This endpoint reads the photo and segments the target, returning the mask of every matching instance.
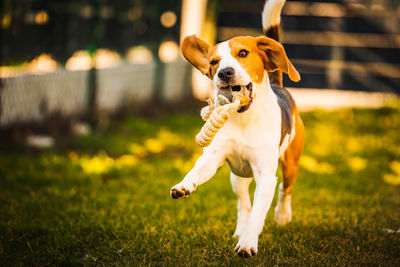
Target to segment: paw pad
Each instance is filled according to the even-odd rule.
[[[250,249],[250,253],[245,250],[241,250],[240,247],[236,248],[235,250],[238,255],[239,256],[243,258],[249,258],[256,255],[256,252],[254,248],[252,248]]]
[[[171,197],[174,199],[184,198],[189,196],[190,195],[190,191],[188,189],[184,189],[180,190],[175,188],[171,190]]]

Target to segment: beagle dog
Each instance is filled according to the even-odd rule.
[[[283,180],[279,187],[278,203],[275,209],[275,220],[280,226],[291,222],[291,194],[297,173],[304,142],[304,126],[292,96],[282,85],[282,72],[286,72],[291,80],[299,82],[300,76],[289,60],[282,45],[279,43],[280,15],[285,0],[268,0],[265,4],[262,14],[263,29],[266,36],[254,37],[244,36],[236,37],[213,46],[194,35],[186,37],[182,44],[183,55],[191,64],[212,80],[215,91],[215,100],[220,93],[232,100],[232,91],[241,91],[252,99],[246,106],[240,108],[219,131],[209,146],[204,148],[203,153],[181,182],[171,188],[170,193],[173,198],[183,198],[195,191],[197,187],[209,180],[220,166],[227,162],[231,171],[230,178],[233,190],[238,196],[238,215],[236,228],[234,235],[238,240],[235,250],[241,257],[250,257],[256,254],[258,249],[258,237],[263,228],[265,218],[274,196],[277,181],[276,172],[280,161],[282,170]],[[253,205],[252,207],[248,189],[253,177],[256,183]]]

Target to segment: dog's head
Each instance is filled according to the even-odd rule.
[[[224,95],[232,102],[232,93],[236,91],[240,91],[250,97],[250,101],[248,105],[241,108],[238,112],[243,112],[249,108],[254,95],[253,90],[253,84],[260,84],[264,78],[264,70],[270,72],[279,70],[288,74],[290,79],[294,81],[300,80],[300,76],[287,57],[284,49],[282,45],[274,40],[263,36],[259,37],[236,37],[213,46],[196,36],[192,35],[185,38],[182,44],[182,52],[185,58],[195,67],[208,77],[213,80],[216,93]]]

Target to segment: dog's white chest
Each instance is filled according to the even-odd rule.
[[[270,97],[266,97],[266,89],[262,94],[260,89],[259,97],[252,106],[251,109],[242,114],[237,114],[231,118],[228,122],[217,134],[213,142],[218,144],[217,146],[226,151],[226,160],[232,172],[236,175],[243,177],[253,177],[253,172],[251,166],[255,159],[260,157],[265,158],[269,158],[271,153],[278,153],[281,128],[280,130],[280,111],[276,101],[276,96],[270,93]]]
[[[232,172],[236,175],[243,177],[252,177],[253,175],[252,169],[250,163],[246,157],[246,153],[245,148],[244,148],[236,143],[235,143],[231,150],[231,151],[232,152],[227,155],[226,160]]]

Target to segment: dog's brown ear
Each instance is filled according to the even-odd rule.
[[[205,75],[211,78],[209,61],[208,56],[208,52],[211,47],[211,45],[205,41],[193,35],[186,37],[183,41],[181,47],[182,52],[185,58],[195,67],[199,70]]]
[[[270,38],[264,36],[256,37],[257,46],[260,52],[260,55],[264,63],[264,67],[267,71],[272,72],[276,70],[279,70],[288,74],[289,78],[293,81],[298,82],[300,79],[300,75],[289,60],[282,45],[276,41]]]

